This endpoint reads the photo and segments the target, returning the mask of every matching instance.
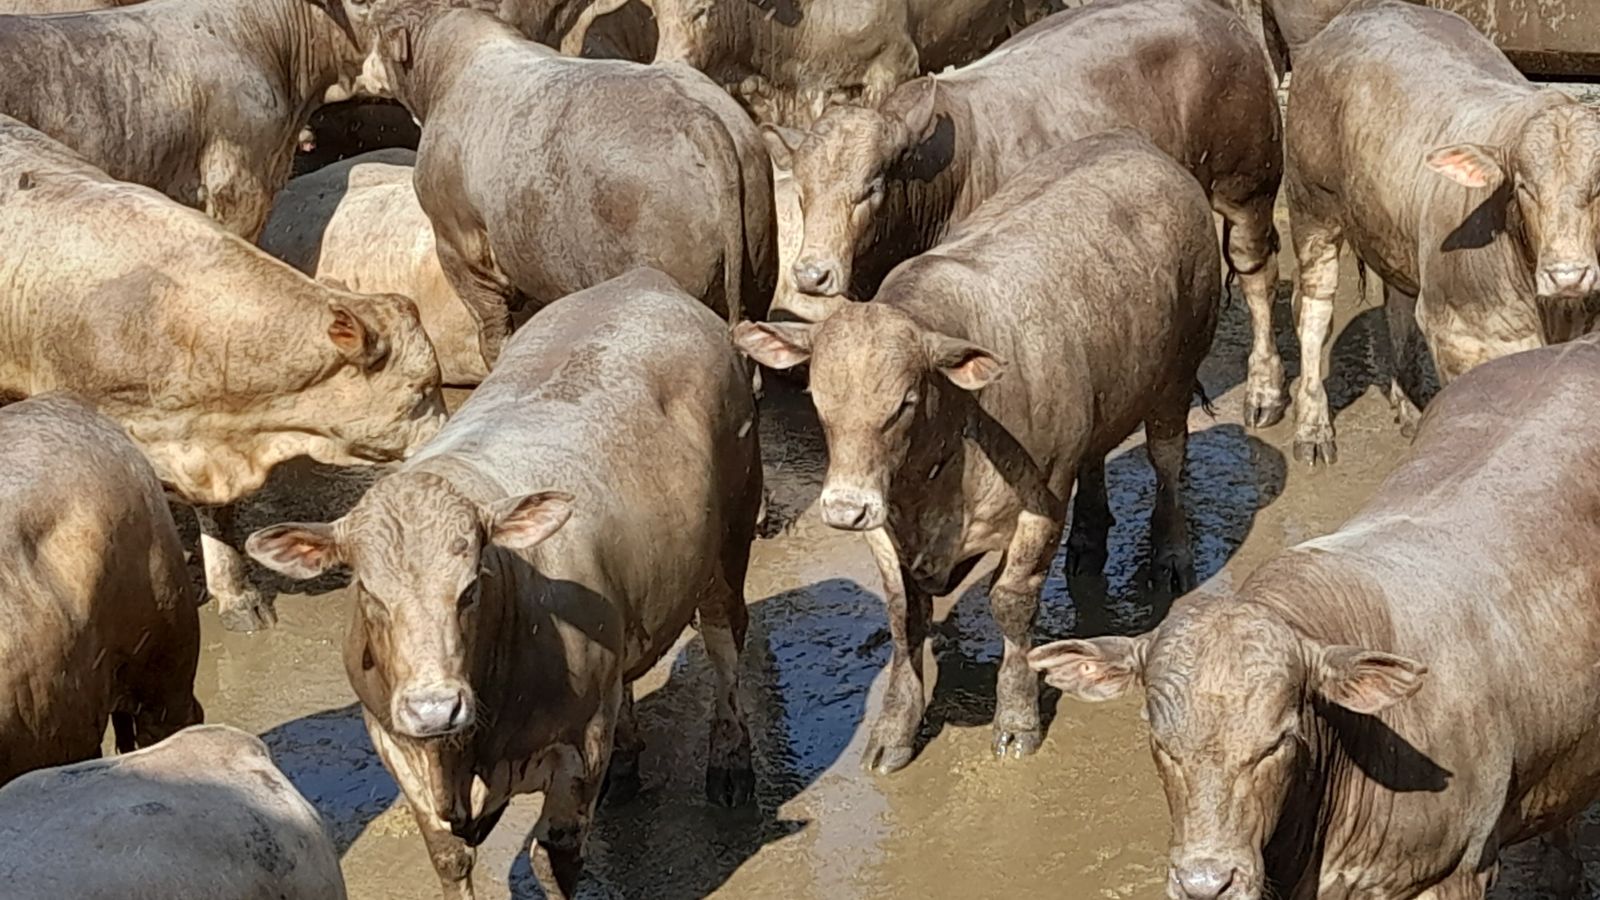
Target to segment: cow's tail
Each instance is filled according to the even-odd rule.
[[[700,136],[699,143],[713,178],[721,178],[722,182],[717,187],[723,243],[723,289],[727,320],[731,326],[744,318],[745,198],[743,161],[728,129],[710,110],[694,130]]]
[[[1215,409],[1211,398],[1206,391],[1204,385],[1197,376],[1194,381],[1193,389],[1199,400],[1202,410],[1210,417],[1214,419],[1216,415]]]

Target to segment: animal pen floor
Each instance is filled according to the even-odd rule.
[[[931,652],[935,667],[925,749],[908,769],[885,779],[857,767],[889,649],[878,575],[860,538],[825,528],[812,510],[826,458],[808,397],[770,379],[761,427],[773,512],[795,520],[789,532],[755,544],[748,592],[753,623],[743,668],[743,699],[757,750],[758,810],[731,812],[710,807],[700,798],[711,672],[692,632],[638,686],[640,719],[647,743],[638,798],[602,806],[588,856],[587,898],[788,898],[792,900],[1023,896],[1143,900],[1165,896],[1166,811],[1134,699],[1091,707],[1045,692],[1048,738],[1036,758],[999,764],[988,751],[999,636],[986,611],[986,565],[938,606]],[[252,636],[226,633],[207,606],[198,690],[209,719],[261,733],[281,767],[322,812],[339,846],[353,899],[435,900],[439,888],[411,816],[369,743],[340,659],[351,597],[340,580],[327,580],[301,595],[257,568],[254,575],[279,593],[279,628]],[[1381,390],[1383,310],[1361,304],[1347,258],[1328,389],[1340,443],[1339,463],[1313,472],[1291,458],[1292,418],[1258,433],[1241,427],[1242,386],[1249,333],[1242,301],[1230,301],[1203,376],[1217,414],[1192,409],[1187,499],[1200,574],[1210,589],[1228,590],[1281,547],[1329,531],[1369,496],[1406,447]],[[1059,557],[1047,586],[1038,632],[1042,636],[1141,631],[1171,602],[1144,587],[1145,531],[1154,478],[1136,435],[1108,460],[1108,486],[1117,520],[1104,579],[1064,579]],[[345,511],[372,476],[291,466],[240,516],[245,529],[291,519],[329,519]],[[521,850],[539,809],[537,796],[516,802],[480,852],[475,884],[482,898],[540,896]],[[1541,848],[1529,844],[1510,853],[1494,900],[1543,898]],[[1600,887],[1600,827],[1592,815],[1579,840],[1592,884]],[[1279,344],[1293,375],[1297,370],[1287,282],[1280,287]]]

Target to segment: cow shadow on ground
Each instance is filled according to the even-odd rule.
[[[1107,460],[1107,493],[1116,522],[1110,534],[1108,563],[1101,574],[1067,576],[1065,543],[1059,548],[1042,595],[1035,637],[1039,642],[1060,637],[1139,633],[1157,624],[1176,598],[1168,587],[1150,583],[1148,525],[1156,478],[1141,443]],[[1272,503],[1284,490],[1288,464],[1281,452],[1232,423],[1190,433],[1185,500],[1198,579],[1203,582],[1218,573],[1243,543],[1253,525],[1257,511]],[[988,605],[988,586],[986,578],[966,589],[944,620],[934,626],[932,640],[938,676],[918,744],[919,751],[948,725],[975,727],[992,723],[1002,640]],[[1057,692],[1047,688],[1040,710],[1046,730],[1054,715]]]
[[[870,684],[887,660],[887,647],[861,637],[864,626],[882,607],[876,594],[853,581],[836,578],[751,603],[751,628],[741,669],[741,700],[754,744],[758,782],[755,804],[743,809],[722,809],[704,800],[703,787],[713,676],[699,638],[682,642],[664,684],[637,699],[636,712],[646,746],[640,764],[641,791],[627,800],[606,799],[600,806],[586,857],[586,879],[578,893],[580,899],[647,896],[661,900],[698,900],[716,891],[747,861],[767,845],[796,835],[811,823],[784,815],[782,808],[836,763],[850,744],[861,722]],[[512,898],[543,898],[525,851],[514,863],[507,886]]]
[[[295,786],[319,812],[341,857],[373,821],[390,808],[399,796],[398,787],[378,757],[365,728],[359,702],[286,721],[260,735],[276,763]]]

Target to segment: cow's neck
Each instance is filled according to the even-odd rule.
[[[245,51],[263,54],[271,69],[278,73],[294,113],[294,127],[298,127],[315,109],[323,104],[330,88],[343,84],[347,93],[361,67],[362,55],[351,36],[326,9],[307,0],[254,0],[239,7],[247,22],[243,35],[251,44]]]
[[[966,210],[962,209],[971,162],[971,115],[964,101],[941,85],[935,100],[936,125],[931,135],[898,161],[889,176],[885,200],[877,216],[873,241],[854,264],[853,293],[864,299],[872,297],[888,272],[901,262],[935,247]],[[894,96],[884,107],[891,113]]]
[[[509,26],[488,14],[474,10],[452,9],[429,18],[413,30],[410,62],[395,73],[394,93],[418,121],[425,123],[429,116],[452,91],[465,72],[481,55],[498,45],[513,44],[538,47]]]

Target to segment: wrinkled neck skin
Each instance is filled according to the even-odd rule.
[[[1279,896],[1296,900],[1353,900],[1372,888],[1371,878],[1384,879],[1397,875],[1382,855],[1396,794],[1381,788],[1348,751],[1348,747],[1383,747],[1385,726],[1377,719],[1353,713],[1309,695],[1301,718],[1306,725],[1307,755],[1286,795],[1283,810],[1265,848],[1264,860],[1268,886]],[[1371,620],[1369,613],[1335,582],[1301,578],[1293,598],[1270,593],[1249,598],[1285,620],[1299,634],[1328,644],[1353,643],[1389,650],[1389,641],[1375,641],[1359,623]],[[1389,723],[1403,720],[1402,706],[1384,714]],[[1381,896],[1404,896],[1404,889],[1397,889]]]
[[[353,97],[355,82],[361,71],[364,56],[347,27],[326,9],[308,0],[255,0],[226,8],[238,23],[242,49],[262,55],[268,71],[276,72],[295,112],[293,127],[297,128],[322,104]]]
[[[323,464],[339,466],[369,465],[374,461],[350,456],[315,399],[321,388],[340,380],[360,377],[330,353],[330,366],[309,389],[248,398],[231,397],[209,409],[202,404],[179,410],[138,403],[124,407],[114,399],[101,400],[102,409],[125,424],[130,436],[147,456],[161,481],[187,503],[204,506],[233,503],[261,488],[277,464],[306,455]],[[196,443],[195,435],[204,435],[204,443]]]
[[[885,198],[852,263],[852,297],[872,299],[890,271],[900,263],[937,246],[959,217],[970,210],[963,201],[968,193],[972,147],[971,112],[957,90],[941,82],[936,97],[936,116],[938,123],[930,137],[901,157],[887,173]]]

